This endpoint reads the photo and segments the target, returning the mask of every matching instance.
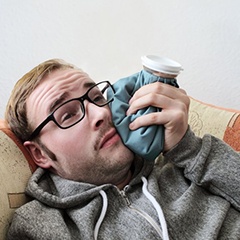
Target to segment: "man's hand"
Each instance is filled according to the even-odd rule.
[[[189,108],[190,100],[186,93],[183,89],[176,88],[167,84],[159,82],[155,82],[142,87],[137,91],[135,93],[129,102],[130,106],[127,112],[127,116],[137,112],[137,110],[150,106],[152,106],[163,109],[162,111],[149,114],[139,117],[132,122],[129,126],[130,129],[133,130],[143,126],[158,125],[164,125],[165,129],[165,140],[164,151],[168,151],[178,143],[182,138],[186,132],[188,127],[188,112]]]

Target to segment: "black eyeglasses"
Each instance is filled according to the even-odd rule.
[[[32,140],[39,134],[42,129],[48,122],[53,121],[59,128],[64,129],[70,128],[79,122],[84,118],[85,114],[84,100],[87,100],[97,106],[102,107],[113,101],[113,97],[108,98],[108,96],[113,96],[115,92],[113,87],[109,81],[103,81],[91,86],[85,94],[78,98],[71,99],[63,103],[58,107],[34,130],[30,136],[28,140]]]

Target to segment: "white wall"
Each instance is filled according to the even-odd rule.
[[[188,94],[200,100],[222,106],[240,109],[239,103],[240,97],[240,1],[236,0],[139,0],[28,0],[21,1],[17,0],[0,0],[0,119],[4,116],[5,105],[15,82],[25,73],[39,63],[50,58],[62,58],[79,66],[87,72],[96,80],[109,79],[113,82],[119,78],[132,74],[142,69],[140,57],[146,54],[155,54],[172,58],[181,63],[184,69],[178,78],[179,84],[187,90]]]

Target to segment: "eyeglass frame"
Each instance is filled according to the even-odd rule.
[[[30,141],[37,137],[43,128],[51,121],[52,121],[61,129],[66,129],[70,128],[78,123],[85,117],[85,113],[84,100],[88,100],[91,103],[99,107],[101,107],[105,106],[114,100],[113,96],[111,99],[110,99],[105,102],[107,103],[101,104],[99,105],[92,100],[91,99],[88,95],[91,90],[92,89],[100,84],[105,83],[111,88],[114,93],[115,93],[115,91],[111,83],[110,82],[105,80],[97,83],[92,86],[81,96],[77,98],[73,98],[68,100],[64,102],[48,115],[45,120],[40,123],[31,134],[29,138],[28,137],[28,141]],[[75,100],[79,101],[82,106],[83,112],[83,116],[76,122],[67,127],[62,127],[56,120],[54,116],[54,114],[59,108],[68,103],[72,101],[77,101]]]

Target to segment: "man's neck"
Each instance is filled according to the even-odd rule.
[[[132,173],[131,170],[129,170],[126,176],[123,180],[124,181],[121,181],[118,185],[117,183],[117,187],[121,190],[129,183],[132,177]]]

